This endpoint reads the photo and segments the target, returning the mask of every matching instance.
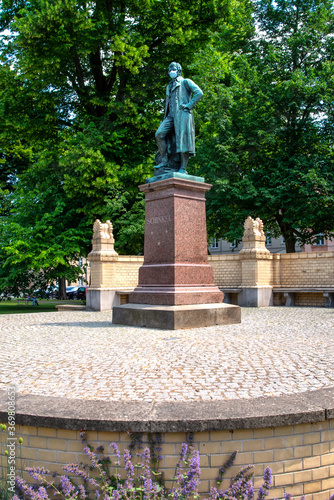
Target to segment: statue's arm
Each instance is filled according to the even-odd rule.
[[[188,79],[187,78],[185,83],[190,91],[193,95],[191,100],[190,101],[186,106],[189,110],[193,109],[199,100],[203,97],[203,93],[199,86],[195,84],[192,80]]]

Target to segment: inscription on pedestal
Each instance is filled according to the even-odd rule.
[[[148,218],[146,222],[149,224],[157,224],[167,222],[172,222],[172,217],[169,215],[162,215],[164,216],[159,216]]]

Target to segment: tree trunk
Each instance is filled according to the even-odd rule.
[[[283,210],[280,210],[278,214],[276,214],[276,220],[278,224],[285,241],[286,253],[295,253],[295,249],[296,239],[292,228],[290,224],[283,222]]]
[[[65,277],[61,277],[60,279],[59,277],[59,299],[62,300],[66,300],[66,279]]]
[[[285,238],[286,253],[295,253],[295,239],[293,238]]]

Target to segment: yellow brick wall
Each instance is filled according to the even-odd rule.
[[[138,285],[138,274],[139,268],[143,265],[144,257],[128,256],[119,256],[119,258],[117,266],[117,270],[115,274],[115,282],[112,286],[123,288],[121,287],[134,287]]]
[[[295,306],[303,306],[324,307],[326,302],[326,298],[324,297],[322,293],[296,293],[295,296]]]
[[[208,493],[210,487],[215,485],[218,469],[229,457],[233,451],[238,450],[236,464],[227,475],[227,480],[222,486],[228,487],[228,478],[242,467],[250,464],[254,465],[255,479],[255,487],[260,488],[264,466],[269,466],[273,473],[273,485],[269,498],[282,498],[285,492],[298,496],[307,494],[307,500],[327,500],[334,492],[334,419],[321,422],[271,428],[224,431],[199,432],[194,434],[195,447],[200,451],[201,477],[200,491],[203,495]],[[23,443],[21,447],[23,466],[45,466],[51,471],[62,472],[62,465],[68,463],[87,462],[79,436],[79,431],[37,427],[17,426],[17,435],[23,437]],[[166,481],[172,477],[181,445],[186,439],[186,433],[163,433],[162,457],[160,468],[164,473]],[[116,442],[121,451],[129,447],[130,439],[126,433],[88,431],[88,442],[95,447],[104,444],[106,452],[111,451],[108,447],[110,442]],[[145,444],[147,436],[143,436]],[[16,467],[20,466],[19,459]]]
[[[267,260],[240,259],[238,254],[234,255],[217,255],[209,256],[209,264],[213,267],[215,284],[220,287],[233,288],[244,286],[304,287],[306,288],[319,286],[326,287],[334,287],[334,252],[324,252],[320,253],[307,253],[285,254],[276,255]],[[115,262],[92,262],[92,287],[99,287],[99,282],[104,287],[128,288],[138,286],[138,271],[144,260],[143,256],[119,256]],[[297,294],[295,304],[306,306],[321,306],[325,305],[325,300],[321,294]],[[281,298],[275,295],[275,305],[281,304]]]
[[[258,285],[261,286],[271,286],[274,284],[273,279],[274,281],[273,268],[273,263],[272,259],[268,260],[260,260],[258,263]]]
[[[219,255],[209,256],[208,259],[209,263],[212,267],[214,272],[214,281],[217,286],[222,287],[226,287],[230,288],[239,287],[242,282],[242,271],[241,262],[237,254],[235,255]]]
[[[334,286],[334,252],[321,252],[313,253],[280,254],[280,264],[281,268],[280,275],[281,279],[280,286],[285,287],[291,287],[302,286],[306,287],[315,286]]]

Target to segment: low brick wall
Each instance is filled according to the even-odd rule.
[[[144,260],[144,256],[119,256],[118,259],[117,271],[115,277],[115,287],[134,287],[138,285],[138,273],[139,269],[143,264]]]
[[[239,258],[238,253],[234,255],[217,255],[209,256],[208,259],[209,263],[212,267],[214,272],[214,281],[217,286],[231,288],[240,287],[242,282],[242,270],[241,261]]]
[[[273,255],[273,258],[266,262],[265,275],[259,276],[259,285],[271,285],[283,287],[303,287],[307,288],[314,287],[334,287],[334,252],[321,252],[313,253],[277,254]],[[208,260],[213,269],[215,284],[220,287],[235,288],[241,286],[243,280],[242,271],[242,262],[237,254],[233,255],[217,255],[209,256]],[[110,264],[117,266],[117,271],[115,274],[115,286],[124,287],[130,287],[138,285],[138,271],[143,262],[143,256],[118,256],[118,260]]]
[[[117,443],[121,451],[129,447],[131,441],[127,431],[141,433],[145,444],[149,431],[154,437],[158,431],[163,440],[161,467],[167,481],[172,477],[181,445],[193,432],[194,444],[200,453],[201,477],[200,493],[204,496],[208,494],[210,487],[215,485],[219,467],[227,460],[233,451],[238,450],[236,465],[228,472],[227,479],[243,466],[254,465],[256,489],[261,485],[264,467],[269,466],[273,473],[273,486],[269,498],[282,498],[287,491],[296,496],[307,495],[307,500],[327,500],[334,492],[334,387],[290,396],[211,402],[198,402],[162,403],[86,401],[23,395],[17,398],[16,436],[24,439],[21,447],[23,466],[45,466],[51,471],[62,472],[62,465],[67,463],[88,462],[83,452],[83,446],[80,441],[80,430],[87,430],[88,442],[95,447],[103,445],[108,454],[110,441]],[[5,405],[0,405],[0,421],[6,421]]]
[[[232,477],[243,466],[254,465],[255,479],[255,487],[259,488],[262,483],[262,475],[265,466],[269,466],[273,473],[273,485],[269,498],[282,498],[286,491],[296,496],[308,495],[308,499],[328,500],[334,489],[334,451],[333,447],[334,437],[334,420],[328,420],[323,422],[309,423],[271,428],[198,432],[194,434],[194,443],[200,454],[201,480],[199,491],[203,494],[208,494],[211,486],[215,486],[219,468],[235,450],[239,451],[235,464],[226,475],[225,487],[229,485],[228,478]],[[80,439],[80,431],[28,426],[19,426],[16,433],[23,437],[22,452],[23,463],[27,466],[43,466],[54,472],[63,473],[62,465],[69,463],[89,463],[89,459],[85,456]],[[185,432],[163,433],[162,456],[159,467],[164,473],[165,479],[171,478],[174,473],[181,445],[188,438]],[[102,444],[108,456],[110,451],[109,442],[116,442],[121,452],[131,444],[128,433],[120,432],[88,431],[88,442],[96,448]],[[143,435],[143,442],[147,444],[147,435]],[[171,486],[170,481],[166,481],[166,486]]]
[[[291,254],[279,254],[274,257],[280,261],[279,267],[276,272],[275,283],[282,287],[305,287],[305,288],[321,286],[326,287],[334,287],[334,252],[306,252]]]
[[[268,259],[253,259],[245,261],[239,254],[231,255],[217,255],[209,256],[208,260],[214,271],[214,281],[216,285],[223,288],[264,287],[272,287],[275,293],[275,287],[294,288],[334,288],[334,252],[311,252],[309,253],[281,254],[269,255]],[[117,256],[111,261],[94,262],[94,273],[92,273],[92,288],[102,289],[107,288],[113,289],[132,288],[138,285],[138,271],[144,260],[144,256]],[[321,292],[316,293],[297,293],[295,300],[295,306],[316,306],[320,307],[325,305],[325,299]],[[274,293],[274,305],[284,305],[284,299],[282,294],[275,297]]]

